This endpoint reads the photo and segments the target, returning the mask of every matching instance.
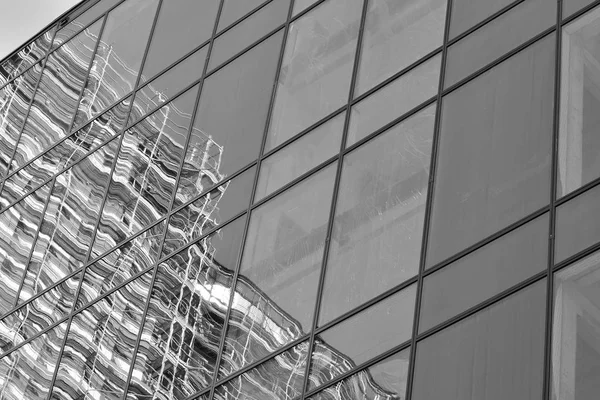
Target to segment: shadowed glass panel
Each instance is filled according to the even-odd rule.
[[[17,76],[34,64],[44,58],[47,49],[52,39],[54,29],[50,28],[47,32],[41,35],[17,52],[8,57],[0,66],[0,86]]]
[[[416,283],[394,295],[376,304],[335,326],[324,331],[316,336],[311,361],[308,390],[312,390],[326,383],[411,338],[414,316],[416,293]]]
[[[209,77],[204,83],[200,101],[187,151],[175,202],[175,206],[179,206],[194,198],[232,173],[247,165],[258,157],[274,81],[283,33],[279,32]]]
[[[495,400],[511,399],[518,400],[542,399],[546,302],[546,280],[544,279],[418,343],[417,348],[412,398],[417,399],[437,399],[460,400],[468,399]]]
[[[224,5],[220,17],[218,25],[218,31],[222,30],[241,18],[261,4],[265,2],[265,0],[246,0],[242,1],[236,0],[224,0]],[[275,2],[281,0],[273,0]]]
[[[357,83],[355,91],[355,97],[359,95],[405,68],[442,45],[446,14],[446,0],[411,0],[405,1],[383,0],[369,0],[368,8],[364,31]]]
[[[471,28],[515,1],[516,0],[453,0],[451,14],[449,40]]]
[[[345,104],[348,98],[362,8],[362,1],[348,0],[329,0],[312,10],[290,25],[283,62],[277,86],[277,91],[267,139],[266,150],[272,149]]]
[[[145,274],[131,283],[85,309],[73,317],[59,367],[51,398],[72,400],[85,398],[112,399],[120,399],[123,395],[123,388],[133,360],[133,351],[140,328],[143,313],[151,281],[151,274]]]
[[[327,322],[416,274],[418,270],[429,175],[430,158],[435,116],[435,105],[413,116],[345,156],[325,278],[323,297],[319,318],[320,326]]]
[[[246,241],[226,337],[224,351],[229,356],[224,358],[220,366],[219,376],[223,377],[249,364],[265,357],[287,343],[299,338],[311,329],[312,319],[324,247],[335,174],[337,164],[335,163],[255,209],[252,213]]]
[[[554,97],[555,36],[550,35],[443,98],[440,141],[427,261],[427,266],[432,266],[548,204],[549,200]]]

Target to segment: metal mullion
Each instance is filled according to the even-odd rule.
[[[182,149],[182,154],[177,176],[175,181],[174,188],[170,203],[168,216],[165,217],[165,226],[162,237],[159,242],[159,258],[162,253],[166,236],[168,232],[170,217],[172,214],[172,209],[175,203],[179,184],[185,163],[188,147],[193,133],[193,129],[201,97],[203,85],[214,41],[214,39],[219,19],[225,0],[221,0],[219,6],[215,19],[213,30],[205,59],[205,63],[197,92],[193,110],[188,128],[188,134]],[[140,322],[140,326],[136,341],[132,353],[132,361],[125,384],[123,395],[123,400],[127,399],[127,395],[130,387],[130,383],[136,363],[140,344],[142,339],[143,332],[152,297],[152,292],[158,273],[158,268],[161,263],[158,259],[152,269],[152,277],[150,283],[148,296]]]
[[[415,371],[417,340],[419,320],[423,293],[424,274],[426,267],[426,260],[430,226],[433,207],[437,160],[441,133],[442,105],[443,92],[445,79],[451,18],[451,12],[453,4],[453,0],[447,0],[441,63],[440,73],[436,103],[436,110],[430,163],[428,189],[427,194],[423,227],[421,250],[418,273],[415,304],[413,319],[413,326],[410,349],[409,362],[407,373],[405,399],[410,400],[412,397],[412,390]]]
[[[331,244],[336,211],[337,201],[340,189],[341,178],[343,170],[344,152],[348,135],[350,120],[350,108],[349,106],[345,116],[344,126],[338,156],[336,173],[332,190],[333,190],[327,223],[327,228],[322,256],[321,265],[313,314],[313,318],[308,346],[305,371],[300,398],[305,399],[308,386],[312,356],[318,323],[321,304],[325,283],[327,263]],[[364,31],[367,17],[368,6],[371,0],[362,0],[362,5],[356,42],[356,47],[352,67],[352,73],[348,93],[347,104],[351,103],[354,97],[358,75],[362,52]]]
[[[84,280],[86,271],[89,264],[89,259],[91,255],[95,238],[102,216],[104,207],[107,199],[115,169],[118,162],[120,152],[123,140],[125,136],[125,128],[120,133],[121,137],[117,139],[119,143],[115,152],[115,158],[111,167],[111,171],[108,175],[107,185],[99,209],[98,216],[94,225],[93,233],[91,238],[89,248],[85,260],[85,265],[82,271],[82,275],[74,297],[74,303],[73,308],[75,308]],[[49,386],[49,390],[47,400],[51,398],[58,374],[62,357],[69,335],[70,327],[76,310],[73,310],[68,319],[63,342],[57,357],[58,360],[51,380]],[[142,68],[146,60],[152,39],[153,33],[155,29],[163,0],[158,0],[157,6],[153,22],[150,30],[140,68],[134,87],[137,87],[141,78]],[[133,106],[133,100],[126,115],[129,116]]]

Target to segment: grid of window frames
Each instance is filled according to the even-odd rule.
[[[415,399],[591,399],[598,395],[600,348],[600,145],[595,107],[600,107],[600,0],[103,0],[85,2],[0,64],[0,399]]]

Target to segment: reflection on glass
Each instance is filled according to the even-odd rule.
[[[319,319],[321,325],[416,274],[418,270],[429,175],[430,157],[435,117],[435,105],[422,111],[350,153],[345,157],[325,278],[323,297]]]
[[[98,228],[92,252],[92,259],[98,256],[153,223],[167,212],[170,205],[191,119],[191,115],[198,89],[197,85],[183,94],[125,132],[109,188],[101,219]]]
[[[257,189],[254,201],[258,201],[325,161],[339,152],[345,118],[346,113],[342,113],[313,130],[309,133],[289,144],[263,160]]]
[[[3,399],[10,400],[44,400],[48,397],[50,386],[59,356],[60,348],[63,342],[67,323],[65,322],[6,356],[0,359],[0,389]]]
[[[423,332],[517,284],[544,270],[547,266],[549,215],[545,214],[436,272],[424,278],[419,331]]]
[[[516,0],[453,0],[452,3],[449,40],[471,28],[515,1]]]
[[[151,27],[155,16],[158,0],[127,0],[109,12],[100,41],[75,118],[74,128],[78,128],[119,99],[134,89]]]
[[[446,14],[446,0],[411,0],[405,1],[369,0],[368,8],[364,31],[355,96],[358,96],[442,45]]]
[[[476,71],[490,63],[497,58],[522,44],[556,23],[556,14],[557,6],[555,2],[544,0],[527,0],[448,48],[446,71],[444,86],[449,87]]]
[[[598,46],[600,35],[598,31],[600,24],[600,8],[596,8],[563,28],[563,45],[561,75],[561,94],[557,198],[567,194],[592,181],[600,176],[600,138],[597,134],[600,122],[596,111],[600,104],[600,94],[597,89],[596,81],[600,76],[598,65],[600,57],[600,50]]]
[[[307,359],[308,343],[304,342],[264,363],[216,388],[213,398],[217,400],[241,400],[245,399],[278,400],[291,400],[301,396]]]
[[[427,266],[432,266],[548,204],[549,200],[554,96],[555,36],[550,35],[444,97],[438,158],[427,260]]]
[[[0,86],[22,73],[31,66],[44,58],[46,51],[52,39],[54,29],[52,27],[51,29],[34,40],[29,44],[25,46],[18,52],[8,57],[4,62],[0,64]]]
[[[39,225],[44,217],[42,212],[50,190],[50,186],[46,185],[0,214],[0,317],[13,308],[34,243]]]
[[[209,70],[218,66],[254,42],[285,22],[289,10],[290,0],[273,0],[267,5],[216,39],[215,40],[211,52],[209,66]]]
[[[258,157],[269,105],[283,33],[279,32],[209,77],[204,83],[199,106],[192,131],[177,192],[175,206],[179,206],[195,197],[222,180],[227,176],[248,164]]]
[[[73,317],[58,370],[52,396],[57,399],[81,399],[85,398],[100,399],[114,399],[122,397],[126,379],[133,361],[133,351],[141,325],[141,320],[149,290],[152,274],[145,274],[131,283],[85,309]]]
[[[401,343],[410,339],[412,333],[416,294],[416,283],[409,287],[333,327],[328,329],[316,336],[311,361],[308,390],[314,389],[328,382]]]
[[[376,130],[420,104],[436,95],[438,90],[441,61],[441,55],[438,55],[390,83],[352,107],[352,111],[347,142],[348,147]]]
[[[354,399],[387,400],[404,400],[407,381],[409,363],[410,349],[406,349],[373,365],[310,397],[309,400],[345,400]]]
[[[542,280],[527,288],[481,311],[418,343],[412,394],[412,399],[440,399],[455,400],[474,399],[487,400],[506,399],[525,400],[542,398],[544,350],[544,339],[546,299],[546,281]]]
[[[135,399],[182,399],[204,388],[211,383],[226,313],[231,293],[233,271],[237,262],[244,226],[243,218],[205,238],[160,264],[151,297],[149,308],[142,334],[138,355],[135,361],[128,397]]]
[[[312,319],[323,252],[336,167],[334,163],[310,178],[300,183],[254,210],[251,217],[232,309],[230,315],[224,350],[227,356],[220,365],[220,376],[225,376],[247,365],[264,357],[310,330]]]
[[[348,0],[328,0],[291,24],[278,83],[276,97],[268,134],[266,150],[272,149],[345,104],[348,98],[362,8],[362,1]]]
[[[218,31],[220,31],[225,28],[226,28],[234,22],[241,18],[264,2],[266,0],[246,0],[242,1],[236,0],[224,0],[224,3],[218,25]],[[281,0],[274,0],[279,1]]]
[[[210,38],[216,22],[216,17],[219,6],[220,0],[162,0],[158,21],[152,37],[149,52],[142,73],[142,79],[147,80],[205,41]],[[203,72],[200,70],[198,76]]]
[[[598,333],[600,322],[598,310],[600,309],[600,299],[597,295],[600,291],[600,254],[596,252],[555,274],[553,326],[552,331],[552,364],[551,387],[553,400],[565,399],[590,400],[596,398],[598,393],[598,369],[600,365],[600,337]]]
[[[256,168],[252,167],[235,178],[215,188],[197,200],[171,216],[167,233],[163,247],[163,257],[173,251],[199,237],[248,208]]]

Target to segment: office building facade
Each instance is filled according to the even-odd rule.
[[[0,399],[262,399],[393,400],[595,399],[600,390],[600,213],[600,134],[595,130],[600,100],[600,0],[88,0],[69,11],[0,63]]]

